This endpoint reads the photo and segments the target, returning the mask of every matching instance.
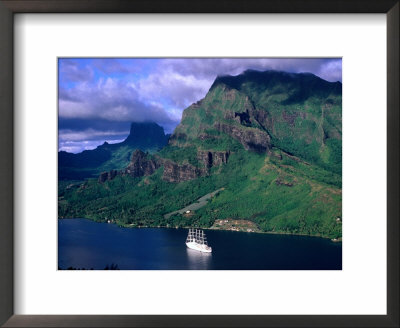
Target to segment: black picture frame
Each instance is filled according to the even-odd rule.
[[[0,324],[6,327],[172,327],[355,327],[399,327],[399,152],[399,4],[399,0],[274,0],[270,1],[252,0],[211,0],[195,1],[173,0],[90,0],[86,1],[68,0],[0,0],[0,150]],[[65,315],[14,315],[13,298],[13,216],[14,198],[13,177],[14,171],[13,150],[13,19],[15,13],[385,13],[387,18],[387,315],[298,315],[286,316],[276,315],[228,316],[222,315],[204,316],[170,315],[166,316],[124,315],[113,316]]]

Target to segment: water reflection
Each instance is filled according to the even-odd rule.
[[[186,251],[189,265],[189,269],[194,270],[204,270],[209,269],[211,263],[212,257],[212,253],[205,253],[191,249],[187,248]]]

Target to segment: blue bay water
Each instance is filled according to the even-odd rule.
[[[72,268],[98,269],[103,270],[106,266],[117,265],[120,270],[293,270],[342,270],[342,243],[335,243],[327,239],[315,237],[223,231],[205,230],[209,244],[214,251],[210,254],[205,254],[186,248],[185,241],[188,233],[188,229],[146,228],[122,228],[113,224],[99,223],[84,219],[59,219],[58,224],[58,266],[62,269]]]

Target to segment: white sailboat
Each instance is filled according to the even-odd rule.
[[[186,240],[186,244],[188,248],[196,250],[201,252],[210,253],[212,252],[212,249],[209,245],[208,247],[207,238],[203,230],[193,229],[189,229],[189,232]]]

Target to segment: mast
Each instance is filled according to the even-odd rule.
[[[189,231],[188,236],[186,242],[193,242],[194,240],[194,229],[189,228]]]
[[[194,242],[203,245],[208,245],[207,239],[206,235],[203,230],[201,230],[193,228],[189,228],[188,236],[187,237],[186,242]]]

